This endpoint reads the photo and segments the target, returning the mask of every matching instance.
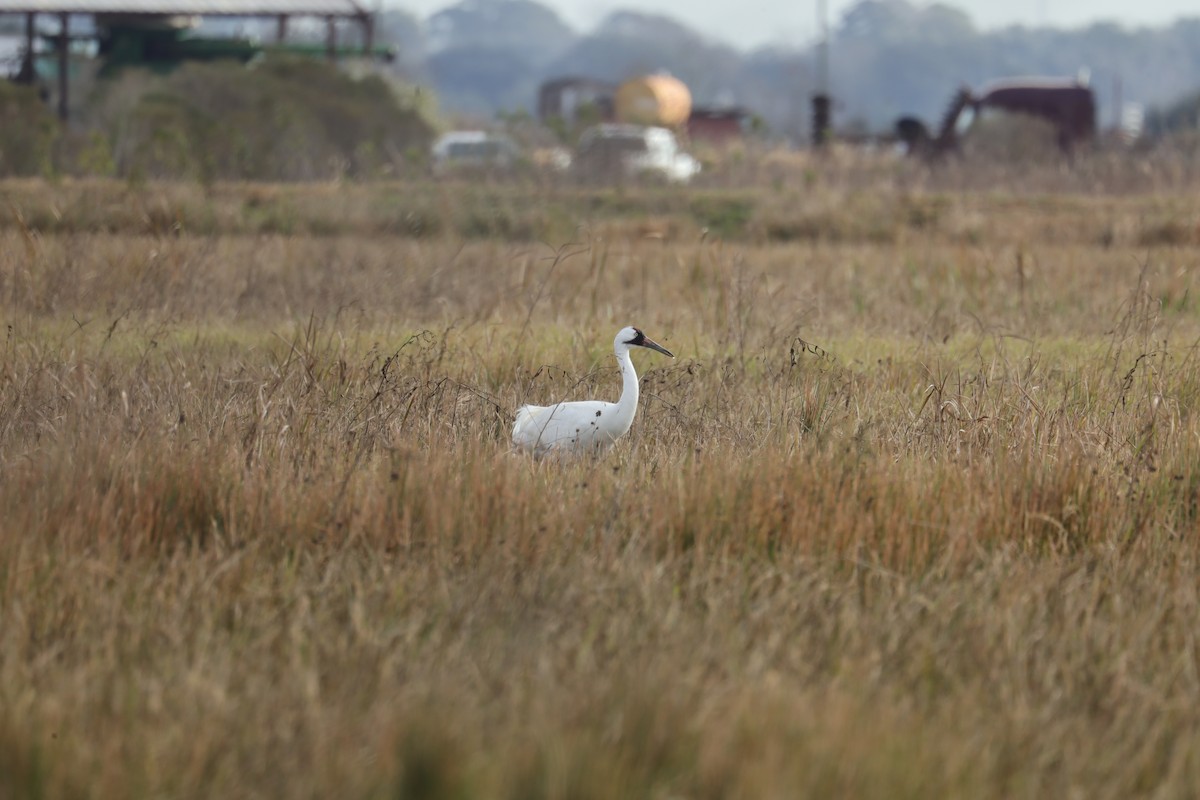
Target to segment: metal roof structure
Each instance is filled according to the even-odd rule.
[[[116,22],[152,29],[162,21],[204,17],[261,17],[277,19],[277,40],[282,41],[286,33],[288,19],[292,17],[318,17],[326,20],[328,56],[333,59],[336,51],[337,20],[348,20],[360,26],[363,32],[363,52],[372,51],[374,15],[357,0],[0,0],[0,16],[19,15],[26,17],[22,64],[16,81],[29,84],[36,80],[34,61],[34,41],[38,36],[53,42],[58,57],[57,104],[60,118],[65,121],[68,113],[70,43],[72,39],[97,38],[95,31],[72,35],[70,21],[90,18],[112,24]],[[58,18],[58,33],[49,35],[36,32],[37,17]]]
[[[128,15],[244,16],[279,16],[362,17],[371,13],[355,0],[0,0],[0,14],[99,14]]]

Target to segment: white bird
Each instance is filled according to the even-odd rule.
[[[564,455],[586,453],[604,454],[631,427],[639,399],[639,383],[630,355],[630,348],[636,346],[649,348],[674,358],[671,352],[649,339],[636,327],[626,327],[617,333],[614,342],[614,351],[622,374],[623,388],[620,398],[616,404],[600,401],[563,402],[552,406],[525,405],[518,409],[513,430],[513,444],[540,457],[552,453]]]

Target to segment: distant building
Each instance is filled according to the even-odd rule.
[[[620,85],[585,77],[564,77],[548,81],[539,88],[537,114],[542,122],[557,118],[571,124],[577,123],[580,110],[586,107],[593,108],[595,116],[585,122],[619,122],[666,127],[680,134],[686,134],[691,141],[724,146],[743,138],[751,115],[747,110],[736,106],[692,107],[690,93],[684,84],[671,76],[657,74],[631,79]]]
[[[570,123],[575,123],[582,108],[593,108],[598,119],[589,119],[588,122],[608,121],[613,118],[613,100],[616,89],[616,85],[603,81],[582,77],[564,77],[544,82],[539,90],[537,113],[540,120],[544,122],[556,117]]]
[[[739,107],[721,108],[697,107],[692,109],[686,124],[689,139],[695,143],[701,142],[717,146],[725,146],[741,140],[745,134],[750,115],[746,110]]]
[[[258,44],[233,40],[215,40],[184,36],[201,17],[274,19],[277,41],[283,43],[290,19],[298,16],[325,20],[327,42],[314,48],[332,58],[339,52],[336,24],[339,20],[354,23],[362,29],[362,52],[372,53],[374,16],[359,0],[0,0],[0,21],[18,20],[17,27],[23,27],[16,81],[29,84],[54,81],[59,116],[67,119],[72,55],[80,43],[94,43],[94,51],[106,67],[172,65],[190,59],[235,58],[245,62],[263,49]],[[0,67],[12,73],[10,45],[0,56],[4,61]],[[46,49],[38,51],[38,41],[47,43]],[[41,28],[43,22],[48,23],[49,31]]]

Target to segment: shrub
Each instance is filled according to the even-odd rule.
[[[232,62],[190,63],[161,79],[137,71],[124,73],[106,88],[95,117],[112,140],[117,172],[125,176],[218,179],[297,180],[371,176],[404,168],[408,150],[427,146],[432,128],[417,111],[402,104],[386,81],[374,75],[356,80],[323,61],[273,56],[248,68]]]
[[[42,101],[34,87],[19,86],[8,82],[0,82],[0,175],[16,176],[44,175],[53,171],[52,162],[52,153],[60,132],[60,126],[48,108]]]

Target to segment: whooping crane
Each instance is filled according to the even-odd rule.
[[[614,351],[622,374],[623,388],[619,401],[615,404],[601,401],[562,402],[549,407],[526,405],[518,409],[513,430],[513,444],[540,457],[552,453],[564,455],[586,453],[603,454],[615,441],[629,430],[636,412],[639,396],[639,383],[630,355],[630,348],[636,346],[649,348],[674,358],[671,352],[648,338],[636,327],[624,327],[614,338]]]

